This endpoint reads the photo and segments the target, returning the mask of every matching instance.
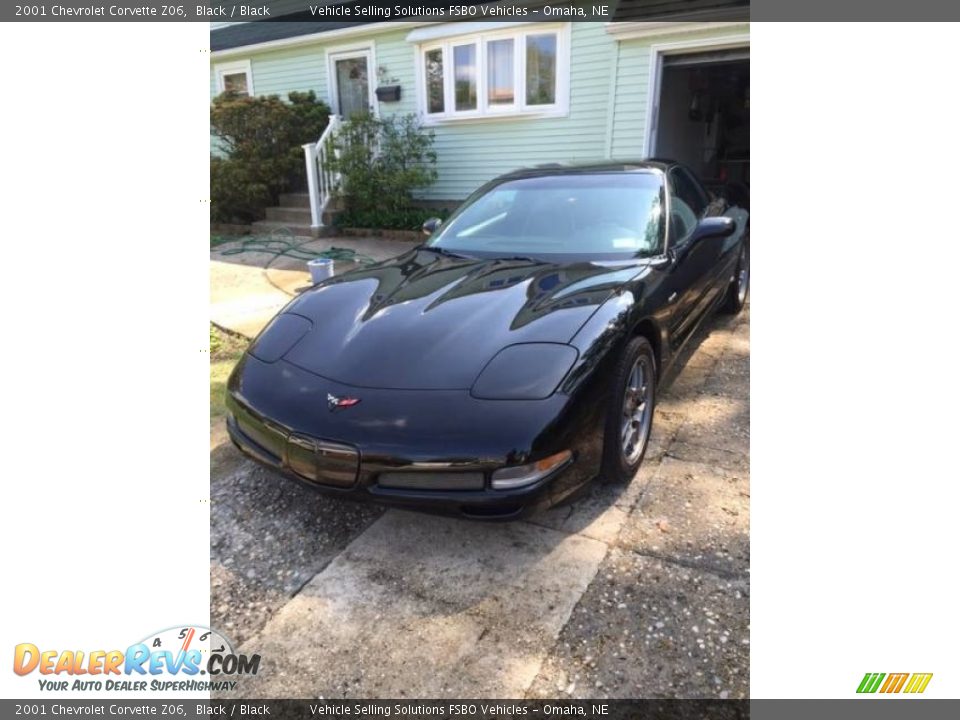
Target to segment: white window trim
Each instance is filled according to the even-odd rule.
[[[247,60],[236,61],[227,63],[219,63],[214,66],[217,88],[219,94],[224,92],[224,76],[228,75],[244,73],[246,76],[248,95],[252,97],[254,93],[253,77],[251,61]]]
[[[379,117],[379,105],[376,94],[376,90],[378,79],[376,60],[376,46],[374,41],[348,45],[332,46],[326,49],[325,55],[327,72],[327,87],[329,104],[335,115],[340,115],[339,100],[335,62],[340,60],[366,56],[368,64],[368,86],[369,104],[374,115]]]
[[[433,39],[415,45],[417,111],[424,125],[439,125],[468,121],[526,118],[561,117],[569,114],[570,77],[570,22],[532,25],[526,24],[492,32],[472,33]],[[557,34],[557,77],[556,102],[551,105],[526,105],[525,45],[527,36],[551,33]],[[487,95],[487,45],[491,40],[514,39],[514,84],[515,100],[512,106],[489,106]],[[454,85],[453,46],[476,44],[478,49],[477,93],[478,105],[477,110],[455,111]],[[444,113],[427,113],[425,52],[442,49],[444,73]]]
[[[410,43],[427,43],[441,40],[455,36],[469,34],[482,34],[521,26],[528,23],[524,21],[492,21],[488,22],[474,21],[467,24],[462,22],[442,23],[427,23],[407,34],[406,41]]]

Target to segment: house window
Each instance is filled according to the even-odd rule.
[[[487,43],[487,100],[488,106],[512,106],[515,101],[515,77],[514,54],[515,38],[510,38],[491,40]]]
[[[478,56],[476,44],[469,44],[465,45],[455,45],[453,50],[455,87],[455,111],[459,112],[466,111],[475,111],[477,107],[477,75]]]
[[[520,28],[477,35],[452,37],[447,40],[434,40],[419,47],[421,75],[421,110],[428,121],[439,122],[456,119],[531,114],[564,114],[567,109],[566,92],[569,74],[569,60],[564,54],[568,46],[566,26],[539,27],[535,29]]]
[[[225,73],[223,77],[224,92],[228,92],[238,94],[249,95],[249,91],[246,73]]]
[[[555,33],[547,34],[527,35],[526,40],[526,100],[528,105],[553,105],[556,101],[557,59],[557,37]]]
[[[253,96],[253,88],[251,64],[248,60],[239,62],[217,65],[215,69],[218,91],[220,93],[228,92],[233,94]]]
[[[424,53],[425,86],[426,90],[426,110],[427,114],[443,113],[445,108],[444,99],[444,73],[443,48],[435,48]]]

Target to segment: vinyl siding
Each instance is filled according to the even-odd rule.
[[[637,158],[643,155],[649,75],[650,39],[618,42],[607,33],[605,23],[573,23],[570,32],[570,102],[567,116],[548,118],[500,118],[460,121],[433,126],[437,155],[438,182],[423,192],[422,197],[435,200],[460,200],[490,179],[517,168],[545,163],[589,161],[607,158]],[[407,27],[392,31],[352,37],[297,48],[251,53],[254,90],[258,95],[277,94],[284,96],[292,90],[313,90],[329,103],[326,51],[373,41],[376,68],[384,69],[387,83],[401,85],[401,100],[396,103],[380,103],[380,115],[416,112],[416,48],[405,40],[411,29]],[[723,34],[722,30],[713,32],[670,36],[671,40]],[[216,78],[211,65],[211,94],[216,94]],[[232,55],[228,61],[242,58]]]
[[[610,75],[615,44],[606,33],[602,23],[580,23],[571,28],[570,51],[570,103],[568,116],[549,118],[505,118],[449,123],[435,127],[439,180],[424,196],[439,199],[462,198],[493,177],[521,167],[547,163],[595,160],[604,157]]]

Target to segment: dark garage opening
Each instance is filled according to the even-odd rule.
[[[655,140],[655,155],[685,163],[704,180],[749,185],[749,98],[750,72],[748,47],[728,50],[664,56],[660,84],[660,98]]]

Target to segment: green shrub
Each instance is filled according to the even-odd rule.
[[[341,194],[348,217],[357,220],[357,226],[399,229],[415,229],[432,214],[414,208],[412,191],[427,187],[436,181],[436,153],[433,149],[434,133],[424,131],[414,115],[396,116],[380,119],[368,114],[361,114],[344,123],[334,140],[336,155],[332,165],[342,176]]]
[[[371,114],[365,113],[356,116],[342,125],[333,138],[332,146],[336,153],[328,153],[332,170],[341,174],[340,196],[346,209],[353,212],[365,212],[375,209],[378,203],[380,182],[378,169],[376,165],[376,147],[379,139],[380,121]]]
[[[275,95],[251,97],[225,93],[214,99],[211,105],[211,131],[218,140],[225,157],[211,157],[211,194],[213,219],[220,222],[241,221],[245,222],[262,217],[264,208],[276,202],[280,193],[305,188],[305,168],[302,144],[317,140],[328,124],[330,110],[326,104],[317,100],[314,92],[290,92],[287,103]]]
[[[211,221],[221,223],[249,223],[262,217],[264,208],[268,207],[273,201],[273,197],[268,186],[253,177],[246,165],[238,161],[227,158],[212,157],[210,169],[211,191]]]

